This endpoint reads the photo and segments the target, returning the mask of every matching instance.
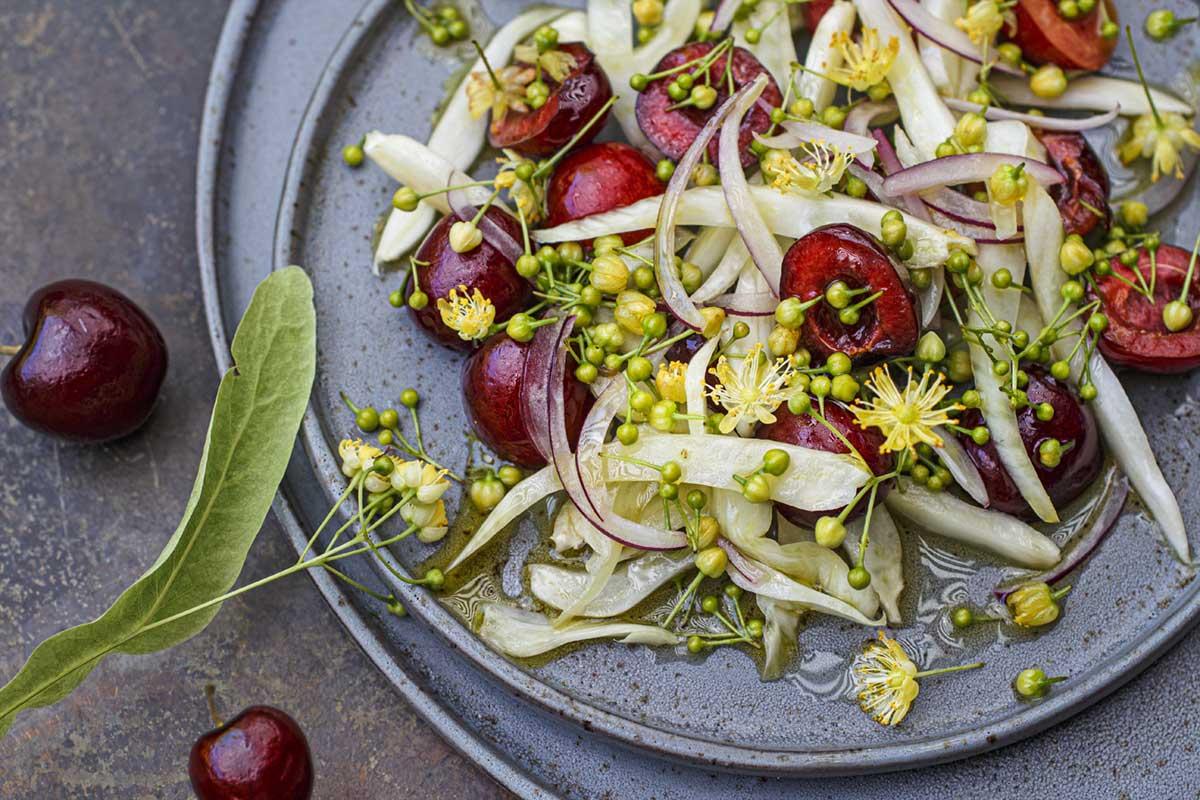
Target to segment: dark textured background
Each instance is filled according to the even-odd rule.
[[[193,235],[194,158],[205,79],[225,7],[220,1],[3,0],[0,4],[0,343],[18,339],[20,309],[29,290],[53,278],[76,274],[103,280],[126,290],[159,320],[172,351],[172,366],[162,405],[144,433],[104,448],[75,448],[33,435],[0,411],[0,680],[12,675],[36,642],[70,624],[96,616],[152,559],[173,528],[188,493],[217,379],[201,308]],[[109,659],[73,696],[54,708],[25,714],[0,745],[0,798],[188,798],[184,763],[192,740],[208,727],[202,686],[215,682],[226,713],[257,701],[283,706],[303,723],[314,746],[320,798],[490,798],[504,795],[410,712],[349,640],[307,579],[298,577],[229,603],[205,634],[166,654]],[[1055,786],[1056,796],[1200,797],[1200,757],[1194,749],[1200,692],[1192,676],[1200,654],[1200,637],[1193,635],[1139,679],[1099,706],[1035,739],[964,764],[939,767],[920,776],[928,791],[912,792],[912,780],[877,779],[801,784],[796,797],[852,792],[855,784],[872,796],[1008,798],[1007,786],[1020,785],[1022,798],[1044,796],[1029,786]],[[290,562],[288,548],[270,523],[252,552],[244,579],[256,578]],[[289,144],[265,138],[262,148],[286,148]]]

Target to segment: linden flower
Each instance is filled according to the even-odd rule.
[[[880,630],[877,641],[870,641],[852,666],[852,675],[858,690],[858,701],[861,709],[882,725],[893,726],[899,724],[907,714],[919,692],[918,669],[897,641],[887,638]]]
[[[1015,15],[1009,10],[1012,3],[1001,4],[995,0],[978,0],[969,7],[965,16],[955,20],[955,26],[967,34],[970,40],[979,47],[990,44],[998,32],[1007,25],[1010,30],[1016,25]]]
[[[504,150],[505,157],[497,160],[501,168],[493,182],[495,189],[507,191],[511,200],[518,206],[527,223],[532,225],[543,218],[545,188],[541,182],[535,180],[528,182],[517,177],[516,169],[526,162],[532,166],[531,162],[512,151]]]
[[[354,478],[361,470],[369,470],[373,464],[374,460],[383,454],[382,450],[359,439],[345,439],[340,442],[338,449],[339,456],[342,460],[341,468],[344,475],[349,478]]]
[[[887,436],[879,450],[896,452],[914,449],[918,443],[925,443],[933,447],[941,447],[942,439],[934,432],[934,428],[957,422],[947,415],[949,410],[961,410],[963,406],[955,404],[943,409],[936,408],[952,388],[943,383],[944,376],[939,374],[930,382],[932,371],[926,371],[918,382],[914,382],[911,367],[908,371],[908,382],[903,391],[899,390],[888,371],[877,367],[866,385],[877,396],[869,402],[860,401],[850,408],[861,428],[877,427]]]
[[[800,150],[806,158],[801,162],[785,150],[770,150],[764,157],[761,165],[764,173],[770,180],[773,187],[782,191],[810,191],[820,193],[828,192],[840,181],[848,166],[855,159],[853,154],[821,141],[802,144]]]
[[[1138,116],[1131,127],[1128,139],[1118,148],[1122,162],[1128,164],[1140,157],[1152,159],[1152,181],[1157,181],[1161,175],[1172,175],[1179,180],[1185,177],[1179,152],[1186,146],[1194,150],[1200,150],[1200,134],[1192,128],[1184,117],[1177,113],[1168,113],[1157,116],[1152,112]]]
[[[686,378],[687,364],[677,361],[670,361],[660,364],[655,379],[656,387],[663,398],[680,404],[686,403]]]
[[[486,337],[495,318],[495,306],[477,288],[468,296],[466,285],[459,285],[458,290],[452,289],[448,297],[439,299],[437,305],[442,320],[445,325],[456,332],[461,339],[468,341],[477,340]]]
[[[831,37],[831,46],[841,51],[844,61],[844,66],[830,69],[827,74],[831,80],[860,92],[864,92],[871,87],[883,81],[899,51],[900,44],[896,37],[890,37],[886,46],[881,46],[878,30],[871,28],[864,28],[858,43],[854,42],[847,33],[839,31]]]
[[[709,397],[727,411],[719,427],[721,433],[731,433],[745,416],[766,425],[776,421],[773,411],[799,390],[788,385],[791,372],[788,360],[781,358],[772,363],[764,356],[762,343],[756,343],[744,356],[740,372],[735,372],[724,355],[719,358],[716,367],[710,371],[718,380],[717,386],[707,388]]]
[[[555,82],[560,83],[576,68],[576,60],[571,54],[561,50],[552,49],[539,53],[537,45],[517,45],[514,49],[514,57],[517,61],[534,66],[540,66],[547,76]]]
[[[393,488],[399,491],[411,489],[416,491],[415,500],[420,503],[431,504],[439,500],[449,488],[449,482],[446,478],[448,472],[444,469],[439,469],[428,463],[420,460],[399,462],[391,474],[390,481]]]
[[[466,88],[468,100],[468,109],[472,117],[480,118],[490,110],[493,116],[493,123],[502,121],[510,110],[519,113],[527,112],[529,108],[525,101],[525,87],[536,78],[536,70],[527,66],[512,65],[501,68],[495,75],[495,79],[489,72],[474,72],[470,75]]]

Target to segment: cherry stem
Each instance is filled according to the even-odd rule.
[[[18,345],[0,345],[0,356],[13,356],[20,352],[22,346]]]
[[[224,722],[217,711],[215,700],[215,686],[212,684],[206,684],[205,691],[206,701],[210,715],[215,727],[220,728],[224,726]]]

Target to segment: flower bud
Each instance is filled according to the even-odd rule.
[[[473,222],[460,220],[451,225],[448,239],[452,250],[457,253],[466,253],[479,246],[483,238],[482,234]]]
[[[642,323],[644,318],[655,312],[656,304],[652,299],[639,292],[631,290],[625,290],[618,294],[614,313],[616,321],[623,329],[640,337],[643,333]]]
[[[695,554],[695,563],[700,572],[711,578],[716,578],[724,573],[728,561],[728,557],[724,550],[718,546],[711,546]]]
[[[1095,261],[1095,256],[1091,249],[1078,235],[1073,235],[1066,238],[1060,248],[1059,256],[1062,269],[1068,274],[1074,276],[1080,275],[1092,266]]]
[[[600,291],[611,294],[615,294],[626,289],[630,272],[624,260],[615,254],[607,253],[596,257],[593,261],[590,279],[591,285]]]
[[[781,357],[791,355],[798,348],[800,337],[799,329],[790,329],[781,325],[776,325],[769,335],[767,344],[772,356]]]
[[[706,338],[710,339],[719,334],[726,317],[725,311],[721,308],[713,306],[708,306],[700,309],[700,313],[703,320],[702,335]]]
[[[660,395],[665,399],[684,405],[687,401],[686,390],[686,375],[687,365],[678,361],[670,361],[660,364],[655,379],[655,383]]]
[[[1068,81],[1061,67],[1054,64],[1046,64],[1036,70],[1030,78],[1030,89],[1037,96],[1041,98],[1055,98],[1061,96],[1067,89]]]
[[[1060,609],[1055,594],[1045,582],[1035,582],[1023,585],[1008,595],[1006,602],[1015,623],[1024,627],[1038,627],[1052,623],[1059,617]]]
[[[662,21],[663,17],[663,4],[662,0],[635,0],[632,6],[633,14],[639,25],[650,27],[659,25]]]
[[[705,515],[700,518],[698,526],[697,543],[698,550],[704,550],[714,545],[721,532],[721,527],[718,521],[711,515]]]
[[[984,143],[987,125],[985,118],[979,114],[972,112],[968,112],[959,119],[955,127],[954,137],[963,148]]]

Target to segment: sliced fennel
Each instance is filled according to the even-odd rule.
[[[935,449],[958,486],[980,505],[987,507],[991,502],[978,469],[957,439],[952,435],[942,436],[942,446]]]
[[[586,580],[584,585],[562,610],[562,612],[552,623],[555,628],[561,628],[573,618],[579,616],[605,588],[617,567],[623,548],[618,542],[603,536],[601,541],[597,542],[592,556],[586,562]]]
[[[881,218],[891,208],[870,201],[853,199],[843,195],[785,194],[766,186],[750,186],[750,193],[769,228],[777,235],[800,238],[819,226],[841,222],[856,226],[877,237],[881,236]],[[661,197],[650,197],[618,209],[533,232],[534,238],[540,242],[574,241],[653,227],[656,223]],[[914,256],[905,264],[912,268],[934,268],[943,265],[953,246],[973,254],[977,251],[973,240],[905,214],[909,237],[915,248]],[[734,223],[719,187],[690,188],[681,197],[675,221],[677,225],[702,225],[732,227]]]
[[[869,472],[852,456],[825,452],[769,441],[724,436],[679,434],[653,434],[646,431],[632,447],[614,441],[603,448],[604,475],[607,482],[656,480],[658,470],[623,459],[632,458],[651,464],[661,464],[674,460],[681,466],[683,482],[739,492],[741,488],[732,476],[748,474],[758,469],[767,450],[774,448],[783,449],[790,457],[789,470],[772,480],[772,499],[806,510],[828,510],[846,505],[868,478]]]
[[[981,508],[959,499],[949,492],[933,492],[904,479],[897,490],[890,492],[885,501],[888,510],[921,528],[999,556],[1009,563],[1033,569],[1046,569],[1057,564],[1060,558],[1059,548],[1047,537],[1023,522],[1004,513]]]
[[[1122,115],[1137,116],[1151,112],[1142,85],[1135,81],[1097,75],[1088,75],[1072,78],[1063,94],[1055,98],[1041,98],[1030,90],[1027,81],[1003,74],[993,74],[990,79],[997,90],[1011,105],[1067,110],[1107,111],[1118,106]],[[1178,113],[1189,117],[1197,112],[1188,103],[1166,92],[1151,88],[1151,93],[1159,113]]]
[[[810,46],[804,61],[805,71],[801,72],[796,81],[798,96],[812,100],[816,112],[821,112],[833,102],[838,85],[824,76],[831,70],[842,66],[844,58],[840,49],[833,46],[834,35],[852,33],[857,16],[853,3],[843,0],[836,0],[822,17],[812,34]]]
[[[1095,414],[1104,440],[1116,461],[1137,490],[1147,508],[1161,527],[1165,537],[1178,558],[1185,562],[1189,561],[1189,543],[1177,499],[1162,473],[1137,414],[1120,382],[1099,353],[1093,353],[1088,366],[1090,379],[1097,389],[1096,399],[1089,404]],[[1034,294],[1043,319],[1054,319],[1061,303],[1061,289],[1067,278],[1059,265],[1059,251],[1064,237],[1060,214],[1052,198],[1040,187],[1033,185],[1025,201],[1026,237]],[[1069,357],[1072,346],[1070,338],[1057,342],[1053,348],[1059,359]],[[1071,364],[1074,379],[1078,381],[1084,367],[1083,353],[1077,353]]]
[[[702,418],[706,416],[706,406],[704,398],[704,392],[709,364],[716,347],[720,344],[720,337],[713,336],[700,348],[689,362],[685,374],[685,391],[687,412],[690,416]],[[689,433],[699,436],[704,434],[704,424],[702,419],[688,419]]]
[[[884,609],[889,623],[896,624],[902,622],[898,599],[904,587],[902,547],[899,530],[887,509],[879,504],[873,509],[869,534],[869,542],[863,564],[872,577],[869,588],[873,590]],[[847,536],[842,546],[853,564],[857,562],[864,518],[860,518],[847,525]]]
[[[735,22],[733,29],[736,39],[758,59],[771,75],[781,92],[785,91],[791,72],[791,64],[798,60],[789,20],[787,4],[778,0],[762,0],[746,20]],[[750,28],[757,28],[760,32],[757,42],[748,42],[744,33]]]
[[[649,553],[627,562],[616,569],[600,591],[578,612],[579,616],[606,618],[621,615],[631,610],[666,582],[687,570],[694,563],[690,552],[680,553]],[[528,567],[531,590],[535,598],[549,607],[561,609],[573,602],[586,588],[590,576],[586,572],[548,564],[533,564]]]
[[[707,279],[718,266],[736,235],[736,231],[728,228],[705,228],[695,236],[687,250],[685,260],[694,264],[701,270],[701,274]],[[677,235],[677,242],[682,236],[682,230]]]
[[[721,230],[733,232],[733,236],[719,262],[699,288],[693,293],[692,298],[697,303],[707,302],[727,291],[738,278],[744,268],[750,261],[750,255],[741,237],[737,235],[736,228],[709,228],[705,230]]]
[[[474,180],[464,173],[449,160],[425,145],[407,136],[399,134],[386,134],[371,130],[364,139],[364,154],[392,178],[412,188],[419,193],[438,191],[454,184],[467,184]],[[466,189],[467,200],[481,206],[491,197],[491,192],[484,185]],[[448,214],[450,210],[445,192],[426,198],[425,203],[439,213]]]
[[[679,636],[658,626],[618,622],[599,622],[578,620],[556,629],[544,615],[496,603],[485,603],[482,608],[482,620],[478,633],[481,638],[495,649],[508,656],[522,658],[534,657],[574,642],[606,638],[629,644],[668,645],[679,643]]]
[[[756,594],[756,602],[764,617],[763,643],[764,647],[764,659],[761,668],[761,676],[763,680],[776,680],[782,676],[787,665],[795,654],[801,610],[787,603]]]
[[[446,573],[453,570],[485,546],[519,516],[548,496],[563,489],[552,466],[548,466],[527,477],[507,492],[501,501],[491,512],[468,542],[465,548],[454,559],[446,569]]]
[[[921,60],[938,91],[945,95],[953,95],[957,92],[963,64],[965,60],[950,50],[925,37],[918,34],[918,47]],[[957,0],[925,0],[922,4],[925,10],[935,17],[952,25],[962,12],[962,3]]]

